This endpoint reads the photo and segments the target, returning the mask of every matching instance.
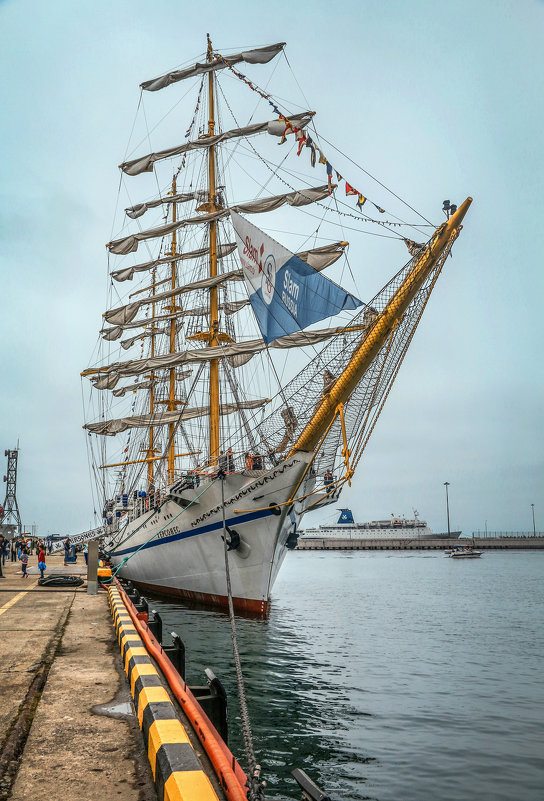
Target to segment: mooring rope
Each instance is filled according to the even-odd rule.
[[[219,470],[218,477],[221,481],[224,553],[229,615],[238,690],[241,724],[246,758],[248,769],[248,801],[263,801],[265,784],[260,778],[261,766],[257,764],[254,748],[243,675],[237,640],[237,636],[233,604],[231,582],[228,555],[227,530],[225,515],[224,492],[225,473]]]

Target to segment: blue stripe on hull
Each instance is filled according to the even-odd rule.
[[[115,551],[111,554],[112,558],[132,553],[138,550],[144,550],[164,544],[210,532],[223,529],[223,520],[191,530],[181,532],[159,539],[153,539],[141,546],[136,545],[130,548]],[[267,510],[262,510],[231,518],[226,520],[226,526],[238,525],[272,515],[274,512]]]

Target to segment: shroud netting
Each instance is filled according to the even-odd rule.
[[[420,254],[415,254],[369,303],[362,307],[344,331],[327,344],[315,358],[285,387],[278,397],[283,403],[257,426],[261,452],[286,451],[296,440],[310,420],[327,388],[347,367],[354,350],[371,329],[378,314],[382,312],[414,266]],[[357,440],[360,446],[363,430],[367,431],[380,404],[395,378],[436,280],[451,249],[450,242],[416,294],[402,317],[392,331],[344,406],[346,433],[350,449]],[[327,435],[314,464],[318,476],[337,467],[337,455],[342,441],[340,421],[338,417]],[[361,330],[348,330],[354,326],[365,326],[367,333],[362,335]]]

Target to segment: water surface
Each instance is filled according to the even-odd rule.
[[[432,801],[542,801],[544,797],[544,699],[542,661],[544,650],[544,552],[487,552],[480,560],[454,561],[437,552],[290,552],[274,587],[272,611],[266,623],[239,619],[237,625],[256,751],[268,786],[268,798],[301,798],[289,771],[301,766],[335,800]],[[163,616],[166,632],[175,629],[186,643],[188,682],[205,684],[204,667],[210,666],[227,687],[230,701],[230,746],[244,766],[243,745],[239,731],[229,620],[221,613],[195,611],[179,605],[153,601]]]

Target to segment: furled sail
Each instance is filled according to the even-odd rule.
[[[291,334],[345,310],[352,310],[362,305],[361,301],[315,270],[308,264],[232,210],[231,215],[236,235],[245,280],[251,303],[264,339],[267,344],[281,336]]]
[[[176,156],[194,150],[204,149],[232,139],[250,136],[265,132],[275,136],[292,133],[292,129],[286,130],[285,124],[280,122],[279,129],[277,120],[273,120],[227,131],[211,136],[205,136],[194,141],[159,151],[123,163],[119,166],[126,175],[135,176],[144,172],[152,172],[155,162]],[[307,126],[315,112],[306,112],[288,116],[291,121],[297,127],[302,129]]]
[[[297,253],[298,258],[310,265],[315,270],[319,272],[335,263],[340,258],[348,244],[347,242],[337,242],[306,251]]]
[[[209,414],[209,406],[202,406],[198,407],[187,408],[182,411],[169,411],[158,413],[138,415],[94,423],[85,424],[83,427],[92,433],[109,436],[113,436],[128,429],[174,424],[178,422],[191,419]],[[243,409],[255,409],[264,406],[270,399],[260,399],[246,402],[223,404],[220,408],[221,415],[228,415]]]
[[[277,209],[286,204],[295,207],[301,207],[321,200],[328,196],[334,187],[327,185],[299,190],[275,196],[255,200],[233,206],[228,209],[223,209],[184,220],[173,222],[110,242],[107,246],[110,252],[115,254],[124,255],[137,250],[140,241],[155,238],[161,238],[185,226],[211,222],[227,216],[232,211],[248,214],[269,212]]]
[[[205,247],[183,254],[176,254],[172,256],[167,256],[130,267],[114,271],[110,273],[113,279],[120,282],[132,279],[135,273],[155,269],[158,265],[196,258],[209,254],[209,248]],[[348,243],[344,242],[339,242],[298,253],[299,258],[306,262],[316,270],[320,271],[331,265],[339,259]],[[234,242],[220,245],[217,250],[217,259],[219,260],[231,254],[238,245]]]
[[[145,318],[134,320],[123,325],[117,325],[111,328],[101,330],[103,340],[114,341],[120,338],[124,330],[134,328],[145,327],[157,322],[164,322],[181,317],[204,316],[208,314],[209,311],[207,306],[195,307],[197,308],[180,309],[176,312],[154,317]],[[249,298],[236,301],[228,301],[219,305],[219,311],[223,312],[227,315],[231,315],[236,313],[249,304]]]
[[[180,287],[140,299],[122,307],[107,311],[104,315],[105,321],[115,325],[124,325],[132,321],[135,317],[140,307],[147,304],[157,303],[175,296],[181,294],[200,289],[209,289],[210,287],[217,286],[225,281],[238,281],[243,280],[243,275],[242,270],[235,270],[226,273],[192,282]]]
[[[157,78],[142,82],[140,86],[143,90],[152,91],[157,91],[182,80],[215,71],[223,69],[228,65],[225,61],[218,59],[210,62],[198,62],[188,68],[173,71]],[[281,51],[286,43],[282,42],[272,45],[227,56],[229,65],[234,65],[243,62],[251,64],[265,64],[272,60]]]
[[[182,254],[178,253],[171,256],[167,256],[163,257],[127,268],[115,271],[109,274],[118,282],[128,280],[132,280],[134,273],[151,270],[162,264],[176,262],[200,257],[209,254],[209,248],[205,247]],[[236,243],[227,243],[219,246],[217,250],[217,260],[221,259],[233,252],[236,248]]]
[[[160,383],[163,383],[170,380],[169,376],[165,378],[153,378],[129,385],[113,389],[112,394],[117,397],[123,397],[128,393],[149,389]],[[183,380],[192,374],[192,370],[186,370],[178,373],[176,376],[176,380]]]
[[[136,219],[143,215],[148,209],[157,207],[161,205],[167,204],[189,202],[195,198],[195,192],[179,194],[174,196],[172,195],[143,203],[138,204],[132,207],[125,209],[126,214],[132,219]]]
[[[226,358],[232,366],[237,367],[246,362],[236,358],[242,355],[247,361],[255,354],[268,348],[283,349],[315,345],[342,333],[346,328],[336,326],[312,331],[298,331],[292,334],[280,337],[267,345],[261,338],[217,346],[185,350],[147,358],[113,363],[98,370],[83,371],[83,375],[95,375],[99,371],[99,377],[93,379],[94,386],[98,389],[113,389],[121,377],[142,374],[151,370],[168,369],[187,364]]]
[[[125,350],[127,350],[138,341],[148,337],[163,334],[169,334],[169,328],[150,328],[152,329],[147,329],[143,332],[139,332],[135,335],[127,339],[120,342],[121,347]]]
[[[205,313],[207,309],[181,310],[175,314],[143,319],[138,321],[134,320],[140,306],[161,301],[182,293],[213,286],[228,280],[240,281],[243,277],[242,271],[238,270],[222,274],[212,279],[203,279],[204,284],[200,281],[191,283],[177,289],[154,295],[107,312],[104,316],[106,321],[112,324],[114,328],[102,330],[103,339],[110,341],[119,339],[124,328],[144,326],[159,321],[164,321],[180,316],[191,316]],[[301,259],[311,266],[315,271],[321,271],[335,262],[342,255],[347,242],[338,242],[296,254]],[[247,300],[224,303],[221,309],[228,315],[235,313],[248,303]],[[149,262],[118,273],[128,272],[138,269],[150,269],[158,263],[167,263],[172,260],[166,257],[153,262]],[[219,248],[222,255],[229,255],[236,247],[236,243],[230,243]],[[196,254],[202,255],[209,252],[207,247],[184,255],[188,258]],[[128,280],[128,276],[119,280]]]

